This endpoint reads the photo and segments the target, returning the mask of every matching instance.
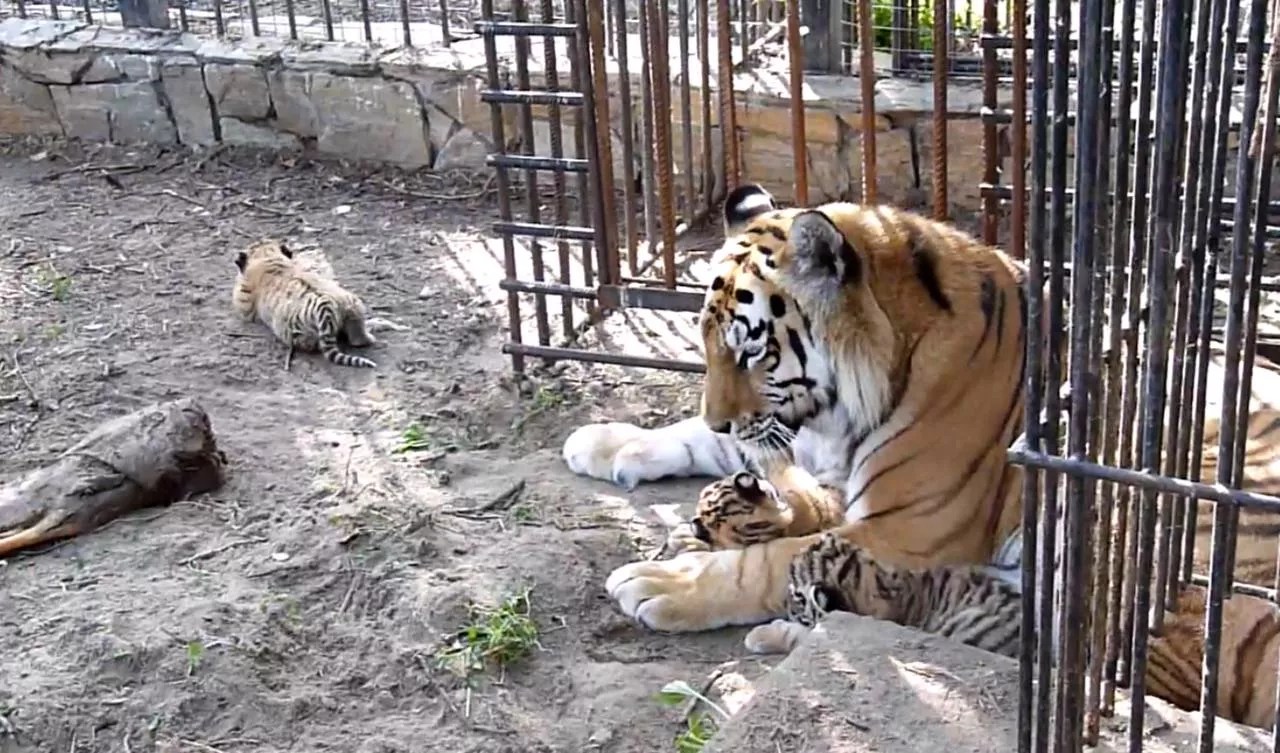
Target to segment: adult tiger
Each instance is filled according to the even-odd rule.
[[[581,427],[567,438],[563,454],[571,470],[631,488],[642,481],[678,476],[721,476],[789,459],[813,477],[791,473],[798,483],[835,486],[845,491],[846,514],[837,534],[886,562],[909,566],[985,563],[1019,523],[1023,472],[1006,462],[1006,451],[1023,423],[1024,269],[1011,258],[950,226],[889,207],[834,203],[811,209],[779,209],[764,188],[750,184],[732,191],[725,203],[726,242],[711,264],[715,271],[700,318],[707,363],[701,416],[651,431],[619,422]],[[690,552],[669,560],[630,563],[612,572],[605,586],[623,612],[653,629],[684,632],[763,622],[784,614],[788,568],[793,557],[818,539],[811,534],[728,551]]]

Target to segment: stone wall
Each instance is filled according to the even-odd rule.
[[[0,22],[0,134],[60,135],[94,141],[158,143],[205,147],[220,143],[391,163],[406,168],[477,168],[491,151],[489,107],[478,100],[484,84],[485,58],[478,39],[443,47],[385,50],[366,45],[259,37],[234,41],[174,32],[89,26],[73,21],[7,19]],[[852,78],[810,75],[805,89],[811,201],[861,197],[859,88]],[[743,177],[766,185],[785,200],[793,197],[792,140],[785,72],[763,68],[734,73]],[[919,121],[920,169],[927,192],[931,143],[926,114],[931,103],[929,84],[877,81],[879,183],[883,199],[918,206],[925,194],[912,185],[906,122]],[[971,118],[981,106],[979,90],[956,86],[949,97],[951,142],[949,183],[953,208],[976,212],[982,154],[980,124]],[[609,73],[615,174],[621,182],[620,73],[611,63]],[[550,124],[546,108],[534,108],[534,150],[539,155],[550,155]],[[700,90],[694,89],[692,132],[696,164],[701,162]],[[505,108],[507,149],[517,146],[519,131],[514,108]],[[712,107],[713,166],[721,165],[716,106]],[[632,107],[638,118],[640,81],[634,71],[630,76]],[[672,132],[678,164],[682,126],[677,107]],[[561,142],[571,152],[573,141],[567,117]],[[541,65],[530,65],[535,88],[545,73]],[[567,58],[560,67],[562,83],[569,66]]]

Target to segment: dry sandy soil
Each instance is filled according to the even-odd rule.
[[[631,495],[569,474],[558,455],[564,436],[580,422],[612,418],[659,424],[696,405],[689,377],[576,365],[517,383],[499,349],[504,327],[496,284],[476,271],[494,268],[498,246],[484,234],[496,211],[487,199],[433,200],[405,194],[442,192],[442,179],[228,153],[203,161],[179,153],[10,142],[0,153],[0,479],[48,462],[96,424],[154,401],[193,395],[204,405],[231,466],[227,484],[216,493],[123,518],[93,533],[0,563],[0,753],[339,751],[343,753],[672,750],[682,714],[655,704],[651,695],[672,679],[699,685],[723,663],[749,679],[765,669],[741,650],[742,630],[672,638],[645,632],[615,612],[602,591],[609,570],[657,548],[663,533],[654,504],[691,503],[699,483],[650,485]],[[283,349],[254,326],[237,323],[227,306],[234,250],[266,235],[320,248],[343,281],[363,295],[376,314],[410,329],[383,333],[372,353],[379,370],[341,369],[304,354],[285,372]],[[529,586],[540,647],[508,668],[461,679],[436,665],[435,654],[467,619],[469,603],[494,603]],[[395,453],[407,426],[422,427],[422,451]]]

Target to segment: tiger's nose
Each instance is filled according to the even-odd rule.
[[[730,421],[716,422],[712,422],[708,421],[707,424],[711,431],[718,434],[728,434],[731,432],[732,424]]]

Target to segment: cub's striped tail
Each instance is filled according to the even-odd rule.
[[[353,367],[377,368],[377,364],[369,359],[359,356],[342,352],[338,349],[336,341],[325,341],[321,340],[321,351],[326,359],[337,365]]]
[[[369,359],[359,356],[342,352],[338,346],[337,332],[338,328],[335,313],[330,305],[326,305],[321,307],[318,313],[319,345],[320,350],[327,360],[337,365],[352,367],[377,368],[376,363]]]

